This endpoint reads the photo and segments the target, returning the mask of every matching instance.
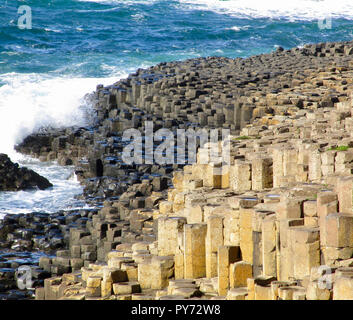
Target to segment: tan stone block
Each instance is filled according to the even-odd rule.
[[[304,226],[308,227],[312,227],[314,228],[319,227],[319,218],[317,217],[304,217]]]
[[[100,297],[101,295],[101,288],[100,286],[98,287],[86,287],[85,290],[85,295],[88,297]]]
[[[283,174],[284,176],[291,175],[295,175],[296,172],[294,172],[290,169],[295,167],[291,167],[291,164],[297,164],[298,162],[298,152],[296,149],[292,148],[289,149],[284,149],[283,152]]]
[[[251,263],[253,262],[253,250],[252,235],[252,231],[249,231],[249,229],[244,230],[246,231],[242,230],[240,232],[240,245],[242,253],[243,259],[245,261]]]
[[[173,173],[173,177],[172,181],[173,185],[176,190],[181,191],[183,190],[183,181],[184,175],[183,171],[174,171]]]
[[[149,250],[149,244],[148,242],[144,242],[143,241],[139,242],[133,243],[131,248],[133,252],[139,251],[142,250]]]
[[[224,189],[229,188],[230,186],[230,166],[223,165],[225,166],[222,167],[221,184],[221,188]]]
[[[168,285],[168,279],[174,276],[174,257],[172,256],[154,256],[151,261],[152,274],[151,285],[151,289],[162,289],[167,287]]]
[[[251,190],[251,164],[247,162],[241,161],[235,161],[234,165],[230,166],[229,177],[229,184],[231,189],[235,191],[241,192],[244,191]]]
[[[259,191],[267,188],[271,188],[273,185],[273,170],[272,166],[273,162],[271,158],[257,158],[252,160],[252,190],[259,190]]]
[[[178,244],[178,232],[182,230],[184,225],[188,220],[184,217],[160,217],[158,220],[158,254],[162,256],[173,255],[175,254],[175,251]]]
[[[216,166],[211,163],[207,165],[206,170],[204,173],[203,180],[203,184],[205,187],[218,188],[222,188],[222,181],[221,168],[218,166]]]
[[[138,263],[138,281],[142,289],[162,289],[168,286],[168,279],[174,275],[174,261],[172,256],[154,256],[150,262]]]
[[[126,271],[116,268],[104,267],[101,272],[102,272],[103,279],[104,281],[113,282],[113,283],[127,281],[127,275]]]
[[[102,298],[106,298],[110,296],[111,296],[113,282],[103,279],[101,283],[101,296]]]
[[[326,245],[332,247],[353,247],[353,235],[352,231],[353,225],[353,214],[335,213],[327,215],[325,220],[326,224]]]
[[[317,217],[317,201],[315,200],[308,200],[303,202],[303,208],[304,216],[311,217]]]
[[[205,241],[207,229],[207,224],[185,224],[184,227],[184,277],[187,278],[198,278],[206,276],[206,256]]]
[[[350,175],[351,173],[351,168],[349,166],[351,165],[348,163],[341,164],[337,163],[335,165],[335,174],[346,175]]]
[[[292,256],[293,254],[292,262],[294,263],[293,268],[293,276],[298,279],[302,279],[306,276],[310,275],[311,268],[320,265],[320,245],[319,241],[316,241],[312,243],[297,243],[297,242],[292,245]]]
[[[283,160],[283,156],[284,156],[283,152],[283,148],[279,147],[275,147],[274,149],[273,147],[273,155],[272,153],[273,161],[273,187],[275,188],[280,187],[280,178],[284,175]]]
[[[280,300],[293,300],[293,293],[294,291],[292,287],[288,286],[278,287],[278,296]]]
[[[166,215],[167,214],[173,212],[173,202],[171,201],[162,201],[160,202],[159,203],[159,208],[160,214]]]
[[[255,300],[255,279],[253,278],[248,278],[247,281],[248,300]]]
[[[335,158],[335,164],[341,164],[348,163],[353,161],[353,152],[351,151],[339,151],[341,152],[337,152]]]
[[[150,289],[151,287],[152,275],[151,264],[147,262],[143,262],[138,264],[138,282],[139,282],[142,289]]]
[[[191,224],[196,223],[203,223],[204,221],[204,215],[203,206],[199,205],[193,205],[192,207],[188,208],[188,210],[186,214],[187,219],[187,223]]]
[[[262,232],[262,226],[264,219],[268,216],[272,214],[274,214],[275,213],[270,211],[259,209],[257,209],[258,207],[258,205],[254,207],[255,209],[252,214],[252,222],[251,227],[252,231],[258,232]]]
[[[334,165],[322,165],[321,167],[322,175],[324,176],[328,176],[334,174],[335,169]]]
[[[289,228],[292,227],[299,226],[303,226],[304,224],[304,219],[299,218],[301,219],[283,219],[277,220],[278,227],[275,228],[279,231],[280,244],[281,248],[286,247],[288,247],[290,242],[290,235]]]
[[[230,272],[229,276],[230,282],[230,288],[234,288],[243,287],[247,286],[247,279],[252,277],[252,265],[248,263],[243,261],[241,261],[230,264],[230,268],[229,272]]]
[[[256,284],[255,285],[255,300],[271,300],[271,286],[263,286]]]
[[[119,283],[113,284],[113,290],[114,294],[119,295],[126,295],[134,293],[140,293],[141,290],[140,285],[136,282],[122,282],[124,283]]]
[[[240,208],[240,217],[239,221],[240,227],[240,246],[242,254],[243,260],[247,262],[252,263],[253,261],[253,253],[252,222],[252,216],[255,211],[256,210],[252,209]]]
[[[353,265],[353,258],[350,259],[338,261],[336,263],[337,266],[340,267],[352,267]]]
[[[199,163],[192,165],[192,173],[193,179],[197,180],[199,179],[203,179],[208,165],[206,164],[197,164]]]
[[[335,270],[335,274],[334,274],[336,278],[343,276],[346,277],[352,277],[353,275],[353,267],[340,267]]]
[[[318,215],[319,217],[319,212],[320,206],[334,201],[337,200],[337,195],[335,192],[331,191],[322,191],[317,193],[317,209]]]
[[[351,247],[338,248],[332,247],[321,247],[321,250],[323,258],[323,262],[327,265],[333,265],[336,260],[345,260],[350,259],[353,255],[353,248]]]
[[[246,300],[246,299],[248,295],[247,288],[245,287],[241,288],[233,288],[229,289],[227,293],[226,300]]]
[[[209,216],[207,220],[206,246],[206,277],[208,278],[217,277],[217,260],[218,248],[223,245],[223,217],[219,216]]]
[[[338,203],[337,199],[336,201],[321,205],[319,211],[319,219],[318,221],[320,229],[320,242],[322,246],[326,245],[326,234],[327,236],[326,227],[326,219],[327,215],[335,213],[337,213]]]
[[[310,281],[307,288],[306,293],[306,299],[309,300],[330,300],[331,295],[330,290],[329,290],[325,288],[320,288],[322,287],[318,281]]]
[[[292,219],[301,218],[302,216],[302,199],[298,198],[289,197],[288,194],[282,194],[280,200],[281,198],[280,202],[277,207],[277,211],[278,219]]]
[[[119,257],[117,258],[112,258],[108,260],[108,267],[110,268],[114,268],[121,269],[122,262],[123,263],[128,263],[133,262],[135,261],[128,257]]]
[[[302,244],[317,242],[315,241],[319,241],[319,228],[312,228],[304,226],[294,226],[289,228],[290,233],[291,241],[292,244],[296,242],[297,243],[304,243]]]
[[[349,275],[345,276],[343,275],[341,276],[336,276],[335,281],[333,285],[333,300],[353,300],[353,275]]]
[[[320,229],[320,242],[322,246],[326,245],[326,217],[328,214],[337,212],[337,194],[333,192],[329,191],[325,191],[317,194],[317,210],[319,221],[318,221]]]
[[[227,201],[230,207],[235,210],[239,210],[240,206],[241,197],[239,196],[232,196],[227,198]]]
[[[128,282],[129,281],[137,281],[138,279],[138,268],[136,264],[123,264],[122,266],[122,270],[126,272]]]
[[[174,201],[175,194],[176,194],[181,191],[177,190],[178,189],[168,189],[168,197],[167,199],[168,201],[173,203]]]
[[[317,150],[312,150],[309,157],[309,168],[308,177],[310,181],[318,181],[320,180],[322,176],[321,167],[321,153]]]
[[[174,265],[175,279],[183,279],[184,277],[184,255],[185,251],[184,244],[184,227],[183,230],[179,230],[178,235],[178,241],[176,251],[174,258]]]
[[[263,271],[263,275],[268,276],[277,276],[276,252],[276,221],[275,223],[276,218],[276,214],[271,214],[266,217],[263,221],[262,226],[262,255]]]
[[[185,200],[185,195],[188,193],[184,192],[177,192],[179,193],[175,193],[173,203],[173,212],[176,212],[184,208]]]
[[[271,284],[271,300],[279,300],[279,288],[286,287],[290,286],[291,284],[290,282],[286,281],[272,281]]]
[[[248,229],[252,230],[252,217],[255,211],[255,209],[251,208],[247,208],[241,207],[239,211],[239,220],[240,228],[244,229]]]
[[[297,165],[297,172],[295,176],[295,181],[300,182],[304,182],[302,183],[308,182],[308,174],[307,167],[306,165],[298,164]]]
[[[304,146],[301,142],[297,147],[298,152],[297,159],[298,164],[308,165],[309,161],[309,153],[307,149],[306,151],[305,144]],[[311,131],[311,128],[306,128],[304,127],[300,129],[302,132],[301,137],[302,139],[303,133],[303,132],[307,130]]]
[[[280,252],[277,256],[277,277],[279,281],[288,281],[291,276],[293,276],[294,271],[293,258],[292,252],[291,248],[285,247],[281,247]]]
[[[298,289],[294,290],[293,293],[293,300],[306,300],[306,292],[305,288],[302,288],[298,287]]]
[[[200,188],[204,187],[203,186],[203,180],[201,179],[197,179],[199,180],[193,180],[189,181],[188,185],[187,186],[187,190],[194,190]],[[185,189],[185,184],[184,187]]]
[[[337,192],[340,212],[349,213],[353,214],[353,177],[341,177],[338,179],[337,186]]]
[[[229,288],[229,268],[230,264],[240,260],[240,252],[239,247],[225,246],[220,246],[218,249],[218,294],[222,296],[226,295],[227,291]]]
[[[201,194],[193,192],[187,192],[185,195],[184,200],[185,208],[190,208],[194,206],[200,206],[202,207],[207,204],[206,198],[205,198],[203,194]]]
[[[336,151],[332,150],[331,150],[321,153],[321,161],[323,165],[334,165],[335,159]]]
[[[175,279],[183,279],[184,277],[184,253],[178,250],[175,255],[174,260],[175,258],[175,271],[174,269],[175,275]]]
[[[224,218],[224,227],[223,231],[224,235],[224,245],[239,246],[240,242],[240,235],[239,214],[239,210],[234,210],[232,209],[227,212]]]
[[[98,276],[89,276],[87,279],[87,287],[94,288],[100,287],[101,285],[102,277]]]

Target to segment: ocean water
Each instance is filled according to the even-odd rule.
[[[5,193],[0,193],[0,214],[6,212],[52,211],[81,205],[73,196],[81,192],[81,187],[72,176],[72,168],[60,168],[55,162],[44,164],[17,154],[13,150],[14,144],[18,143],[28,134],[44,126],[85,125],[85,109],[89,108],[82,99],[85,94],[94,90],[97,83],[110,84],[140,67],[147,67],[160,62],[207,56],[247,57],[251,55],[270,52],[280,45],[286,49],[314,42],[351,40],[353,29],[353,2],[349,0],[296,0],[290,1],[274,0],[119,0],[0,0],[0,151],[9,154],[13,160],[30,167],[51,180],[55,190]],[[32,13],[32,29],[18,29],[18,8],[23,5],[30,6]]]

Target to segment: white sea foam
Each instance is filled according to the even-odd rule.
[[[45,190],[31,190],[12,192],[0,192],[0,221],[6,213],[27,213],[36,211],[52,213],[61,210],[69,209],[88,208],[88,206],[82,201],[74,199],[74,195],[81,194],[82,192],[82,187],[72,174],[73,168],[60,166],[55,162],[50,162],[42,163],[35,159],[23,156],[22,155],[19,162],[21,166],[25,166],[30,168],[49,179],[53,186],[52,188]]]
[[[75,125],[85,125],[85,115],[87,106],[84,105],[83,98],[85,94],[94,90],[97,84],[102,83],[108,85],[122,77],[100,78],[78,78],[52,77],[47,75],[10,73],[0,75],[0,84],[4,84],[0,87],[0,152],[14,155],[13,150],[13,146],[18,143],[26,136],[41,128],[46,126],[59,127]]]
[[[144,4],[148,4],[146,5],[152,4],[156,2],[160,2],[162,0],[127,0],[121,1],[123,0],[76,0],[79,2],[92,2],[97,3],[110,5],[119,4],[127,5]]]
[[[24,213],[36,211],[55,212],[62,209],[83,207],[85,203],[73,199],[73,195],[82,193],[82,188],[73,172],[73,167],[63,167],[54,162],[43,163],[38,160],[16,153],[13,149],[14,144],[18,143],[27,135],[44,126],[52,126],[56,127],[85,124],[85,109],[90,107],[83,104],[83,96],[87,93],[92,92],[99,83],[109,85],[127,75],[113,69],[111,74],[117,77],[101,78],[76,78],[54,77],[49,75],[12,73],[0,75],[0,114],[0,153],[8,153],[12,161],[18,162],[22,166],[29,167],[41,175],[45,176],[53,184],[53,188],[46,190],[34,190],[15,192],[0,192],[0,221],[6,213]]]
[[[236,32],[238,32],[242,30],[248,30],[249,28],[249,26],[241,26],[243,27],[236,26],[232,26],[234,27],[226,28],[224,29],[228,30],[232,30]]]
[[[353,18],[353,2],[350,0],[295,0],[291,1],[275,0],[229,0],[225,1],[219,0],[179,0],[180,3],[191,9],[209,10],[221,14],[226,14],[237,17],[242,18],[285,18],[292,21],[299,20],[307,20],[324,19],[330,17],[334,18],[338,17],[347,18]]]

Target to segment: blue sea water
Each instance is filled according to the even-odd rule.
[[[13,212],[26,209],[39,208],[51,211],[68,205],[67,199],[80,192],[80,187],[72,180],[66,180],[71,172],[62,171],[54,164],[45,166],[27,158],[22,158],[13,151],[13,145],[19,142],[28,134],[43,126],[85,125],[84,109],[89,108],[82,99],[84,94],[93,90],[98,83],[110,84],[138,68],[151,66],[160,62],[207,56],[247,57],[251,55],[270,52],[278,46],[289,48],[315,42],[352,40],[353,27],[353,3],[349,0],[296,0],[290,1],[266,0],[102,0],[0,0],[0,152],[8,153],[12,158],[33,168],[58,182],[54,184],[57,196],[54,200],[49,191],[44,196],[38,192],[22,194],[22,199],[34,200],[19,206],[17,202],[18,193],[0,194],[0,212]],[[32,14],[32,29],[18,29],[18,8],[24,5],[30,6]]]

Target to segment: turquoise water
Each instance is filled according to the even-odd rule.
[[[250,8],[241,7],[243,1],[181,1],[169,0],[123,1],[31,0],[26,1],[0,0],[4,3],[0,9],[0,74],[13,72],[20,73],[42,73],[59,76],[106,77],[135,69],[140,66],[147,66],[161,62],[209,55],[235,57],[242,57],[272,51],[277,44],[286,48],[312,42],[346,40],[351,39],[353,26],[349,12],[353,6],[346,8],[348,1],[343,1],[341,10],[332,22],[332,29],[319,30],[317,19],[324,17],[325,13],[340,5],[340,1],[335,1],[335,6],[323,12],[322,7],[333,1],[297,1],[297,7],[279,6],[282,1],[265,1],[269,6],[261,5],[261,1],[244,1]],[[32,8],[33,30],[20,30],[17,26],[17,8],[24,3]],[[304,3],[309,4],[305,14],[298,12]]]
[[[244,57],[272,51],[278,46],[289,48],[315,42],[352,40],[353,3],[349,0],[325,0],[321,1],[307,0],[282,1],[238,0],[89,0],[0,0],[0,152],[8,153],[14,160],[19,157],[13,152],[13,145],[19,142],[28,134],[43,126],[50,126],[85,125],[84,112],[88,107],[82,99],[85,93],[92,91],[98,83],[110,84],[140,67],[147,67],[160,62],[204,56]],[[20,30],[17,25],[19,15],[17,11],[20,5],[29,5],[32,10],[32,29]],[[79,192],[71,180],[67,188],[58,188],[61,197],[60,204],[62,199]],[[0,195],[0,210],[14,211],[13,202],[11,197]],[[46,167],[42,171],[55,180],[64,181],[56,166]],[[319,20],[330,17],[332,26],[328,29],[319,29]],[[37,197],[44,207],[52,197]],[[27,193],[28,198],[34,198],[33,193]],[[25,208],[32,209],[29,201]]]

